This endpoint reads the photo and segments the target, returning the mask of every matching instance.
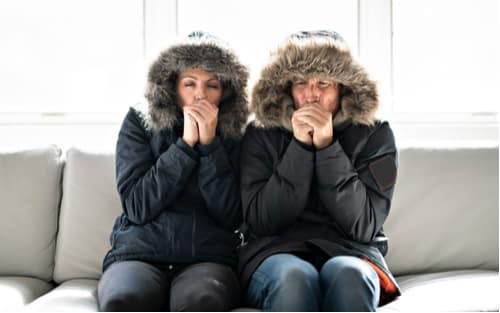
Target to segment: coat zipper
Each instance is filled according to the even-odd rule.
[[[195,243],[196,225],[196,207],[193,211],[193,218],[192,235],[191,246],[192,252],[191,250],[193,260],[195,256]]]

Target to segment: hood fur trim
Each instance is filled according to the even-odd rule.
[[[326,77],[344,86],[340,101],[340,107],[334,118],[334,127],[350,119],[354,124],[374,125],[376,111],[379,105],[376,83],[370,79],[364,68],[355,61],[345,43],[337,38],[322,35],[310,37],[290,37],[272,56],[271,62],[262,70],[260,79],[254,87],[252,94],[251,110],[255,115],[256,124],[262,127],[283,127],[292,131],[291,118],[295,109],[291,95],[291,84],[296,78],[304,79],[319,75]]]
[[[153,131],[170,130],[176,125],[182,116],[182,112],[176,101],[176,86],[177,78],[181,72],[189,68],[199,68],[216,75],[223,85],[223,95],[219,104],[218,123],[217,127],[219,134],[223,137],[236,139],[241,137],[248,118],[248,102],[246,92],[248,77],[248,69],[239,62],[235,54],[226,46],[215,38],[200,32],[191,34],[188,41],[175,45],[164,51],[160,55],[152,64],[149,71],[145,95],[148,102],[148,120]]]

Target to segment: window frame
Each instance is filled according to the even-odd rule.
[[[143,62],[147,67],[147,62],[153,59],[155,55],[165,44],[174,40],[177,36],[177,0],[142,0],[142,13],[143,17],[142,34],[143,32],[142,45]],[[84,113],[78,112],[50,111],[28,112],[2,112],[0,109],[0,126],[5,125],[114,125],[118,124],[122,121],[124,112],[88,112]]]
[[[429,112],[413,113],[403,113],[395,111],[396,104],[393,98],[394,91],[393,34],[393,0],[359,0],[359,37],[360,47],[359,56],[361,61],[375,74],[379,81],[381,103],[384,104],[379,113],[382,118],[389,121],[394,128],[397,139],[405,145],[425,145],[430,142],[435,142],[442,146],[459,144],[461,146],[465,145],[498,146],[498,112],[442,113]]]
[[[357,56],[379,82],[382,107],[378,115],[391,123],[399,140],[409,142],[452,141],[462,137],[469,141],[487,145],[498,145],[498,112],[472,113],[400,113],[395,111],[395,104],[392,95],[394,91],[393,37],[393,2],[398,0],[357,0],[358,11],[357,30],[358,34],[357,43]],[[157,53],[168,44],[176,40],[179,28],[178,13],[178,0],[143,0],[143,46],[144,64],[148,64],[155,58]],[[115,125],[121,122],[124,114],[113,112],[79,113],[57,112],[0,113],[0,125],[89,125],[104,124]]]

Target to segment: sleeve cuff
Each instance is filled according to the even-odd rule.
[[[319,160],[327,159],[333,155],[335,155],[344,150],[338,141],[339,140],[334,140],[330,145],[322,149],[316,151],[316,159]]]
[[[198,159],[199,157],[199,156],[198,152],[186,143],[182,138],[178,138],[176,145],[184,152],[194,159]]]
[[[198,144],[197,146],[198,152],[199,152],[201,156],[206,156],[210,154],[218,148],[221,143],[219,137],[216,136],[210,144],[206,145]]]
[[[296,142],[297,146],[298,145],[304,149],[308,151],[313,152],[315,151],[315,149],[313,145],[308,145],[301,142],[294,137],[292,137],[292,140]]]

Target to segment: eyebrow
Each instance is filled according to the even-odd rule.
[[[181,74],[180,79],[189,78],[193,79],[194,80],[198,80],[198,78],[194,76],[188,75],[182,75]],[[215,77],[213,77],[206,80],[207,82],[210,81],[214,80],[218,82],[220,82],[220,80]]]

